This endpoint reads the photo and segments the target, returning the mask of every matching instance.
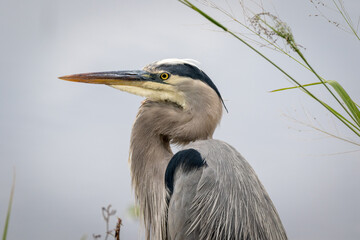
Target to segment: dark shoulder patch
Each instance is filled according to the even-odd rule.
[[[180,151],[173,156],[168,165],[165,174],[165,182],[166,186],[170,193],[170,197],[172,195],[174,186],[174,177],[176,170],[180,167],[182,167],[183,171],[186,173],[197,169],[207,165],[205,161],[201,156],[201,155],[197,150],[193,149],[188,149]]]

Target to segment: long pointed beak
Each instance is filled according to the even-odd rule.
[[[132,70],[128,71],[117,71],[103,72],[85,73],[70,75],[62,76],[58,78],[60,79],[70,81],[88,83],[96,84],[117,85],[137,85],[142,82],[155,81],[155,78],[148,72],[141,70]]]

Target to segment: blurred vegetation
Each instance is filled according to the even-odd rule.
[[[128,213],[131,218],[135,219],[139,219],[140,215],[140,210],[139,206],[138,206],[134,204],[135,205],[131,205],[128,209]]]
[[[16,175],[15,170],[14,168],[13,176],[13,180],[11,189],[9,202],[8,205],[7,213],[5,222],[4,227],[3,233],[2,240],[6,240],[7,238],[7,234],[9,226],[11,212],[13,200],[14,193],[15,187],[15,183]]]
[[[115,227],[116,228],[110,229],[110,219],[116,214],[116,210],[112,209],[111,210],[112,206],[110,203],[107,207],[102,207],[102,215],[105,222],[105,231],[104,240],[107,240],[110,236],[114,238],[116,240],[120,240],[120,230],[122,223],[122,222],[121,218],[117,217],[117,223]],[[94,240],[99,239],[99,240],[102,239],[102,235],[100,234],[92,234],[92,236]],[[85,240],[87,239],[87,236],[85,235],[81,238]]]
[[[235,1],[235,5],[231,5],[232,1],[224,1],[225,7],[218,6],[219,2],[215,2],[206,0],[200,1],[202,5],[210,10],[215,10],[221,13],[226,19],[221,21],[214,18],[207,13],[196,6],[190,1],[186,0],[178,0],[183,4],[198,13],[214,25],[238,40],[263,58],[282,73],[294,86],[275,90],[271,92],[276,92],[294,89],[299,89],[305,93],[321,105],[344,126],[356,137],[355,141],[338,135],[326,130],[317,128],[311,125],[307,125],[328,135],[358,146],[360,146],[360,112],[359,107],[340,84],[340,83],[334,80],[326,80],[316,71],[305,56],[302,51],[304,47],[297,43],[289,25],[275,15],[264,9],[263,2],[254,0],[248,1],[245,0]],[[324,18],[330,23],[342,30],[351,34],[359,41],[358,24],[356,27],[348,13],[342,0],[331,0],[332,6],[331,7],[319,0],[310,0],[310,2],[319,13],[314,16],[319,16]],[[286,69],[278,65],[269,57],[264,55],[259,49],[259,47],[267,47],[276,51],[289,57],[289,61],[294,61],[300,65],[305,71],[310,71],[318,81],[307,84],[302,83],[288,73]],[[323,12],[323,8],[335,10],[345,23],[341,24],[337,21],[330,20]],[[310,90],[311,86],[316,86],[324,88],[328,94],[326,100],[322,99]],[[226,26],[221,22],[227,22],[230,26],[229,19],[231,20],[232,25],[236,24],[236,31]],[[236,10],[242,12],[243,21],[240,17],[235,17]],[[335,106],[329,103],[335,99]]]

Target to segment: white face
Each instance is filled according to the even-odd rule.
[[[164,80],[164,82],[169,84],[165,84],[154,82],[134,82],[134,85],[108,85],[117,89],[147,98],[154,101],[169,101],[175,103],[185,109],[187,105],[184,94],[180,91],[178,89],[176,86],[180,81],[181,77],[174,75],[170,75],[169,79]]]
[[[162,65],[166,65],[189,64],[198,67],[199,62],[189,59],[177,59],[167,59],[161,60],[149,65],[145,66],[144,70],[157,75],[160,81],[168,84],[164,84],[156,81],[142,82],[135,82],[129,85],[108,85],[120,90],[124,91],[150,99],[154,101],[169,101],[175,103],[185,109],[187,108],[187,104],[185,96],[183,92],[179,90],[178,86],[186,82],[190,81],[194,81],[192,79],[175,75],[168,73],[168,78],[160,78],[163,71],[159,70],[155,70]]]

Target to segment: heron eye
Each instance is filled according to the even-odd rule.
[[[160,76],[160,78],[163,80],[167,80],[169,78],[169,74],[164,72],[165,73],[161,73]]]

